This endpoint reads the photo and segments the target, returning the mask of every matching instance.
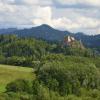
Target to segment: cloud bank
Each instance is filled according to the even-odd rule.
[[[79,31],[84,32],[87,34],[100,34],[100,12],[99,14],[100,6],[100,0],[0,0],[0,26],[1,28],[6,27],[30,27],[43,24],[47,24],[52,26],[52,27],[64,30],[68,30],[73,32],[77,32]]]

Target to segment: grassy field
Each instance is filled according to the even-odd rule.
[[[35,75],[33,73],[33,69],[31,68],[22,67],[16,66],[2,65],[0,65],[0,93],[5,91],[5,87],[8,83],[17,79],[26,79],[31,80],[35,78]]]

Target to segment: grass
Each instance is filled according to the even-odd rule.
[[[5,91],[5,89],[6,85],[12,81],[16,80],[17,79],[26,79],[31,80],[35,78],[35,74],[33,73],[33,69],[31,68],[24,67],[14,66],[4,65],[0,65],[0,93]]]

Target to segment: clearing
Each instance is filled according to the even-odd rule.
[[[5,91],[5,88],[8,83],[17,79],[26,79],[31,80],[35,78],[35,74],[33,72],[33,68],[22,67],[16,66],[4,65],[0,65],[0,93]]]

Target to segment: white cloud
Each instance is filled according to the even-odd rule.
[[[96,6],[100,6],[100,0],[85,0],[81,3],[85,3]]]
[[[81,16],[82,17],[77,18],[76,22],[81,26],[79,27],[86,28],[94,28],[99,26],[100,24],[100,20],[99,20],[92,18],[85,17]]]
[[[52,0],[0,0],[0,2],[7,4],[14,5],[18,5],[31,6],[43,6],[52,5],[53,4]]]
[[[20,4],[33,5],[37,5],[38,4],[38,0],[15,0],[15,4]]]
[[[36,19],[33,19],[32,23],[33,21],[33,24],[37,25],[35,24],[39,25],[44,23],[47,24],[51,25],[52,19],[52,9],[49,7],[39,7],[37,11],[37,13],[35,13]]]
[[[6,4],[15,4],[15,5],[19,4],[22,5],[20,4],[25,5],[34,5],[38,3],[38,0],[1,0],[0,2],[2,2]]]
[[[96,29],[98,30],[94,30],[97,32],[93,32],[97,34],[99,33],[100,35],[100,28]]]
[[[83,4],[96,6],[100,6],[100,0],[55,0],[62,4],[72,4],[70,5],[75,4]]]
[[[65,29],[71,30],[73,31],[82,29],[83,31],[88,30],[90,30],[91,32],[91,30],[96,28],[100,26],[100,20],[93,18],[86,17],[81,15],[79,15],[73,19],[71,17],[67,17],[53,18],[52,15],[53,17],[52,9],[50,7],[46,7],[42,8],[41,7],[37,10],[36,17],[36,18],[32,20],[34,21],[32,21],[34,25],[38,25],[46,23],[44,24],[48,24],[56,28]]]
[[[2,13],[9,12],[14,12],[15,8],[15,6],[11,6],[7,4],[5,4],[1,2],[0,5],[0,12],[4,12]]]
[[[14,0],[0,0],[0,2],[7,4],[14,3],[16,1]]]

